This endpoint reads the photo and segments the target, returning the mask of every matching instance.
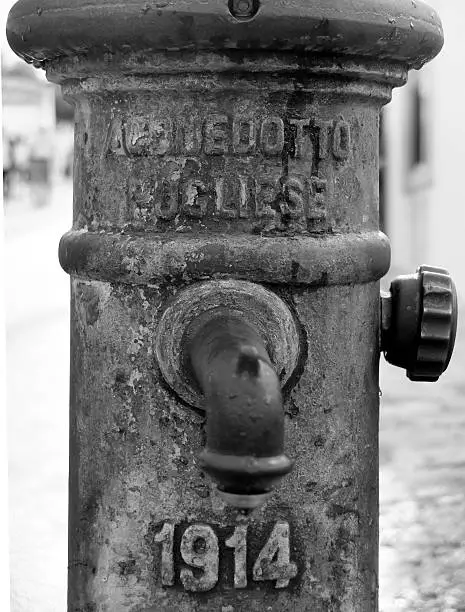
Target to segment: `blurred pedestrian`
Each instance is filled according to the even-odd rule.
[[[14,147],[13,142],[7,135],[5,130],[3,128],[2,133],[3,161],[3,194],[4,200],[10,199],[11,191],[12,179],[15,167],[14,152]]]
[[[46,129],[41,127],[38,131],[31,145],[29,160],[29,175],[31,195],[31,199],[36,206],[41,207],[45,205],[49,196],[50,190],[50,170],[52,154],[52,147],[50,135]]]

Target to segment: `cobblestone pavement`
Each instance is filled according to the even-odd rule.
[[[58,239],[71,225],[71,194],[69,185],[63,185],[54,191],[47,206],[34,207],[20,200],[8,204],[6,215],[6,269],[9,466],[10,554],[12,584],[12,612],[62,612],[66,609],[68,418],[68,279],[57,264]],[[465,611],[465,412],[463,408],[465,389],[465,332],[460,328],[456,355],[442,381],[435,384],[410,383],[401,371],[381,361],[381,430],[380,611],[439,612]]]
[[[67,551],[67,479],[68,463],[69,279],[59,266],[57,252],[59,237],[71,226],[71,185],[61,185],[50,195],[50,202],[38,207],[29,204],[28,192],[6,205],[5,232],[5,281],[7,336],[7,390],[8,412],[9,490],[11,601],[11,612],[64,612],[66,607]]]
[[[465,352],[465,330],[459,319],[459,330],[455,353],[448,369],[438,383],[411,383],[402,371],[391,366],[381,359],[380,374],[381,397],[380,420],[380,612],[402,611],[417,612],[452,612],[465,611]]]

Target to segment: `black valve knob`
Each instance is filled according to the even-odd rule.
[[[392,282],[389,293],[382,295],[382,324],[381,347],[387,361],[392,364],[406,369],[408,378],[413,381],[422,381],[435,382],[448,366],[454,347],[457,323],[457,296],[455,286],[447,270],[424,265],[418,268],[415,274],[396,277]]]

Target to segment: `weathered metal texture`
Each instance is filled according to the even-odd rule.
[[[203,78],[179,77],[163,90],[157,77],[143,77],[145,90],[96,91],[99,81],[65,84],[65,91],[77,99],[74,239],[85,245],[90,235],[129,246],[129,257],[112,261],[120,274],[146,274],[146,284],[74,280],[76,354],[82,355],[73,367],[72,412],[79,418],[73,446],[71,501],[77,512],[71,519],[70,604],[77,611],[92,603],[99,609],[164,610],[375,610],[377,594],[377,477],[379,277],[388,269],[384,240],[377,234],[377,157],[378,111],[386,88],[363,83],[364,96],[350,97],[342,80],[316,81],[316,92],[309,77],[301,92],[295,77],[274,80],[267,74],[253,80],[227,73],[212,87],[203,86]],[[294,385],[283,396],[288,431],[285,447],[295,463],[294,471],[281,482],[272,497],[246,519],[225,504],[196,461],[205,445],[204,417],[180,401],[165,384],[151,350],[158,322],[171,298],[191,282],[216,278],[213,256],[202,276],[191,275],[182,258],[182,245],[189,239],[198,254],[216,237],[235,248],[236,258],[219,275],[243,278],[240,245],[255,238],[268,245],[266,264],[270,275],[254,276],[289,304],[301,326],[302,355]],[[207,136],[215,129],[225,143],[221,153],[201,148],[194,153],[154,152],[167,119],[179,126],[189,120]],[[261,147],[248,154],[234,152],[231,135],[234,118],[250,118],[258,133],[269,117],[285,126],[284,144],[269,154]],[[211,526],[220,544],[201,553],[214,575],[196,586],[181,578],[193,560],[182,555],[181,535],[188,526]],[[289,531],[290,558],[283,562],[283,585],[280,589],[276,571],[262,582],[252,568],[277,522]],[[174,265],[167,257],[167,268],[180,264],[183,273],[160,278],[144,261],[144,249],[153,252],[158,241],[178,246]],[[235,588],[234,551],[224,547],[237,525],[247,525],[246,588]],[[313,267],[309,257],[285,263],[278,241],[306,245],[307,236],[322,270],[312,287],[298,279]],[[168,561],[163,564],[159,532],[174,523],[173,585],[161,583]],[[350,284],[325,285],[325,272],[337,268],[342,276],[345,260],[351,269]],[[344,243],[356,242],[355,256],[325,247],[335,234]],[[302,152],[297,152],[291,120],[305,122]],[[165,205],[161,189],[172,181],[176,187]],[[311,189],[312,180],[324,185],[319,199]],[[343,122],[345,135],[334,137],[337,122]],[[219,116],[218,127],[205,127],[211,117]],[[328,126],[327,144],[317,124]],[[198,186],[197,198],[188,199],[193,184]],[[140,155],[125,151],[139,142]],[[341,140],[346,143],[342,154],[336,146]],[[124,124],[124,136],[113,131]],[[239,177],[248,185],[244,196]],[[201,578],[208,570],[194,570]]]
[[[297,324],[287,305],[274,293],[255,283],[235,280],[211,280],[204,283],[196,283],[178,293],[165,310],[157,329],[155,344],[156,357],[163,376],[173,390],[186,402],[207,412],[206,435],[206,447],[199,458],[199,466],[216,481],[221,495],[237,508],[254,509],[269,497],[276,482],[291,470],[293,463],[284,453],[284,415],[281,387],[291,383],[299,360],[300,344]]]
[[[202,283],[196,283],[177,293],[175,298],[168,303],[158,326],[154,342],[154,348],[158,364],[167,383],[187,404],[204,410],[204,397],[192,375],[192,371],[186,364],[190,359],[186,343],[213,317],[220,313],[245,319],[256,331],[270,358],[282,386],[293,383],[291,379],[301,358],[300,335],[297,323],[287,305],[274,293],[255,283],[233,280],[215,280]]]
[[[151,53],[155,50],[165,51],[238,49],[242,51],[256,50],[331,53],[386,59],[394,58],[410,67],[419,67],[440,51],[443,41],[441,25],[435,12],[421,0],[356,0],[342,2],[338,0],[321,0],[284,3],[279,0],[250,0],[251,10],[240,16],[232,1],[179,0],[150,2],[131,0],[121,3],[110,0],[89,0],[84,4],[71,0],[47,0],[39,4],[34,0],[21,0],[11,10],[8,37],[11,47],[26,60],[42,63],[54,58],[114,52],[126,53],[129,48]]]
[[[300,284],[318,286],[350,283],[356,277],[360,283],[383,276],[390,263],[390,249],[388,239],[381,232],[345,233],[318,233],[317,237],[310,234],[305,236],[293,235],[291,241],[287,237],[237,234],[232,242],[226,234],[206,235],[201,241],[190,236],[164,237],[152,234],[143,236],[117,232],[98,233],[77,231],[67,232],[61,240],[59,255],[61,264],[66,271],[81,278],[138,284],[142,285],[163,282],[171,278],[174,282],[197,281],[207,278],[230,278],[245,279],[258,282]]]
[[[276,370],[272,364],[262,336],[255,326],[250,324],[245,313],[230,312],[228,308],[220,306],[208,315],[191,337],[186,338],[186,357],[204,396],[204,408],[207,414],[206,435],[206,445],[200,456],[199,464],[218,484],[219,491],[238,496],[235,507],[243,507],[243,497],[249,509],[247,496],[271,493],[277,481],[291,470],[293,462],[284,454],[284,415],[280,381]]]
[[[73,612],[244,611],[371,611],[377,610],[379,278],[388,270],[388,243],[378,232],[378,115],[393,86],[404,83],[408,67],[421,65],[438,51],[443,41],[438,18],[422,2],[262,2],[253,20],[234,19],[226,2],[73,2],[21,0],[12,11],[8,25],[8,40],[22,57],[46,68],[49,79],[59,82],[76,107],[73,230],[62,239],[59,258],[72,276],[72,332],[69,565],[69,610]],[[299,359],[295,375],[283,392],[287,428],[285,445],[296,466],[264,505],[245,517],[226,504],[195,460],[205,444],[205,415],[180,399],[166,383],[154,355],[154,338],[165,309],[183,288],[217,278],[244,279],[262,284],[287,304],[299,326]]]
[[[194,460],[204,447],[204,417],[175,399],[153,363],[152,336],[158,315],[168,295],[159,288],[139,287],[73,280],[73,333],[70,489],[70,549],[69,610],[76,610],[218,610],[231,605],[233,610],[309,610],[376,610],[377,514],[377,452],[378,394],[377,375],[378,285],[373,284],[315,289],[284,290],[305,330],[308,354],[297,385],[284,397],[287,420],[286,447],[296,462],[294,469],[263,508],[257,509],[247,520],[226,506]],[[178,573],[188,566],[175,555],[176,585],[162,586],[163,563],[159,544],[154,540],[166,521],[182,528],[190,524],[211,525],[221,542],[218,582],[203,594],[183,590]],[[275,582],[254,582],[250,569],[276,522],[289,522],[291,561],[297,565],[297,575],[285,589],[275,589]],[[236,525],[248,524],[248,588],[234,589],[233,552],[223,547]],[[179,530],[174,544],[179,546]]]

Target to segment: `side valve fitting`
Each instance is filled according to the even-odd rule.
[[[446,269],[422,265],[417,270],[415,274],[396,277],[392,282],[389,293],[381,293],[381,349],[389,363],[406,369],[407,377],[413,381],[435,382],[447,368],[454,348],[457,324],[457,297],[455,285]]]

